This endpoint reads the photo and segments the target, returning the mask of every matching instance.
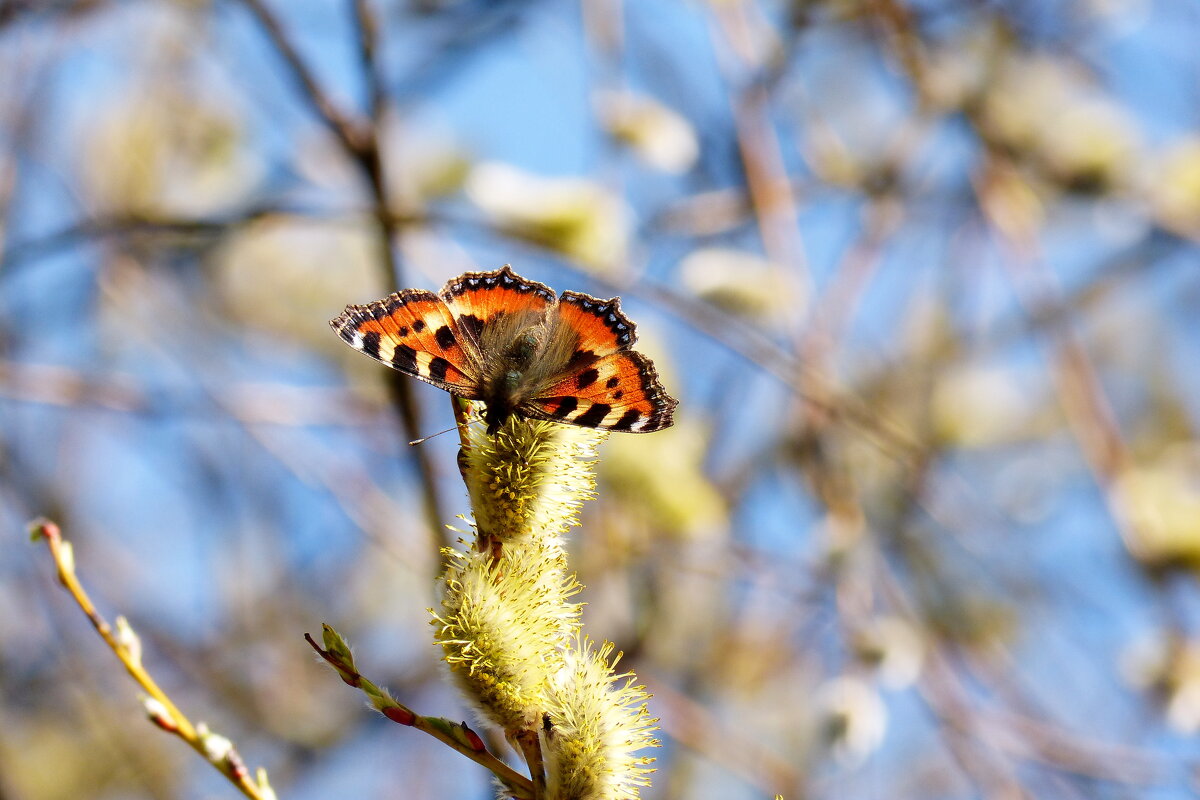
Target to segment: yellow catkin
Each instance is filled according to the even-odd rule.
[[[562,652],[578,630],[580,606],[570,600],[580,590],[572,574],[568,574],[562,537],[577,522],[581,505],[593,496],[596,448],[604,435],[599,432],[513,417],[492,437],[477,425],[468,428],[465,446],[464,472],[480,540],[475,546],[447,550],[442,607],[435,615],[436,638],[458,684],[478,703],[485,717],[510,734],[538,726],[540,719],[544,684],[562,667]]]
[[[493,436],[488,436],[478,424],[469,428],[466,452],[466,480],[476,523],[480,532],[506,542],[533,538],[558,540],[568,529],[578,523],[579,508],[595,493],[594,472],[598,446],[605,436],[602,432],[548,422],[512,418]],[[561,540],[544,546],[561,546]]]
[[[540,731],[550,800],[617,800],[637,797],[639,787],[648,785],[651,759],[634,753],[657,744],[652,735],[655,728],[646,708],[646,694],[629,673],[615,674],[610,643],[598,648],[580,634],[580,604],[571,601],[581,587],[567,569],[563,536],[578,520],[583,503],[595,495],[594,468],[602,432],[512,417],[491,437],[477,424],[465,430],[463,470],[473,509],[476,540],[446,550],[441,608],[434,613],[435,636],[455,679],[487,719],[513,740],[522,732]]]
[[[543,731],[543,753],[547,770],[547,800],[625,800],[638,797],[640,788],[649,785],[652,758],[636,754],[643,749],[658,745],[653,736],[656,721],[650,717],[646,703],[648,696],[642,687],[635,685],[632,673],[615,673],[618,656],[610,660],[613,646],[607,642],[598,649],[587,639],[577,639],[564,655],[562,668],[547,687],[545,712],[550,723]]]
[[[560,666],[562,645],[578,627],[580,606],[569,599],[579,590],[575,580],[567,574],[561,555],[549,558],[528,547],[506,548],[500,559],[482,551],[448,551],[442,608],[433,621],[437,628],[435,637],[454,676],[467,695],[477,701],[485,717],[509,733],[535,727],[540,717],[541,694],[546,681]]]

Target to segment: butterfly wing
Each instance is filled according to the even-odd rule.
[[[563,338],[574,337],[578,347],[569,361],[577,365],[598,360],[608,355],[631,347],[636,341],[636,325],[620,310],[620,298],[604,300],[582,293],[564,291],[559,301],[556,318],[551,335]]]
[[[482,354],[503,352],[521,332],[541,323],[547,311],[555,302],[555,297],[550,288],[540,283],[522,278],[505,265],[500,269],[488,272],[468,272],[448,282],[439,294],[456,318],[460,330],[482,359]]]
[[[636,432],[650,432],[670,427],[677,401],[666,393],[649,358],[636,351],[626,350],[609,354],[574,372],[520,407],[521,412],[527,416],[605,430]]]
[[[363,306],[351,305],[329,323],[344,341],[375,359],[406,374],[468,399],[478,399],[481,383],[480,359],[474,344],[460,328],[453,314],[442,299],[428,291],[409,289]]]
[[[585,294],[567,291],[561,296],[552,322],[545,361],[550,370],[538,383],[532,399],[522,405],[520,411],[528,416],[599,429],[636,432],[650,432],[670,426],[676,401],[665,392],[649,357],[629,349],[636,340],[635,324],[620,310],[619,298],[603,300]]]

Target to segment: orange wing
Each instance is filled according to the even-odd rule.
[[[489,272],[468,272],[448,282],[439,294],[458,321],[459,328],[470,341],[478,353],[492,352],[511,342],[518,332],[539,323],[547,310],[556,302],[552,289],[543,284],[522,278],[507,265]]]
[[[481,371],[473,343],[467,342],[451,311],[437,295],[423,290],[409,289],[363,306],[352,305],[329,323],[344,341],[375,359],[406,374],[468,399],[477,399],[480,391]]]
[[[669,427],[673,421],[673,411],[678,402],[663,389],[651,360],[639,352],[626,350],[611,354],[578,371],[547,389],[544,394],[522,405],[520,411],[528,416],[606,430],[637,432],[650,432]]]
[[[582,293],[564,291],[557,307],[558,320],[556,324],[576,334],[579,350],[593,355],[596,360],[632,346],[636,340],[636,325],[620,310],[620,298],[604,300]],[[577,362],[584,359],[576,357]]]

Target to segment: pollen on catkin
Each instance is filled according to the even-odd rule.
[[[580,589],[567,570],[562,535],[577,522],[581,505],[594,494],[595,449],[604,434],[593,431],[513,417],[492,437],[476,426],[466,428],[464,476],[471,498],[478,535],[499,547],[481,546],[447,550],[441,609],[435,615],[436,639],[456,681],[477,704],[485,717],[511,735],[540,725],[544,686],[563,667],[563,653],[578,632],[580,605],[570,600]]]
[[[478,705],[486,718],[508,733],[532,728],[540,718],[542,692],[547,680],[561,668],[561,651],[579,626],[580,605],[569,600],[580,589],[572,576],[567,575],[562,557],[544,553],[533,546],[506,548],[499,559],[486,552],[448,550],[442,607],[432,622],[436,625],[435,641],[440,644],[455,680]]]
[[[557,538],[578,522],[579,509],[595,494],[594,470],[598,446],[607,435],[601,431],[524,418],[514,415],[491,437],[479,425],[468,426],[465,445],[465,478],[479,532],[504,542],[530,538]],[[561,547],[560,541],[546,544]]]
[[[562,666],[547,686],[544,703],[547,723],[542,732],[542,746],[547,772],[547,800],[628,800],[637,798],[641,787],[648,786],[653,758],[636,755],[640,750],[658,745],[653,736],[657,720],[650,718],[646,703],[648,696],[643,687],[635,685],[633,673],[615,673],[615,666],[621,655],[611,659],[613,645],[607,642],[597,649],[590,640],[577,636],[570,650],[563,654]]]

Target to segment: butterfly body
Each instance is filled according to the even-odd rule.
[[[545,330],[530,329],[520,335],[490,363],[485,359],[484,366],[487,371],[483,380],[481,398],[486,404],[485,420],[492,434],[511,414],[518,412],[525,400],[526,391],[537,382],[538,376],[535,369],[540,350],[545,340]]]
[[[411,288],[364,306],[350,306],[329,324],[348,344],[391,367],[464,398],[486,403],[484,419],[492,434],[512,415],[608,430],[649,432],[670,426],[676,401],[665,392],[649,359],[633,349],[635,326],[620,310],[619,299],[603,300],[569,290],[557,298],[547,286],[520,277],[507,265],[496,271],[467,273],[449,281],[439,294]]]

